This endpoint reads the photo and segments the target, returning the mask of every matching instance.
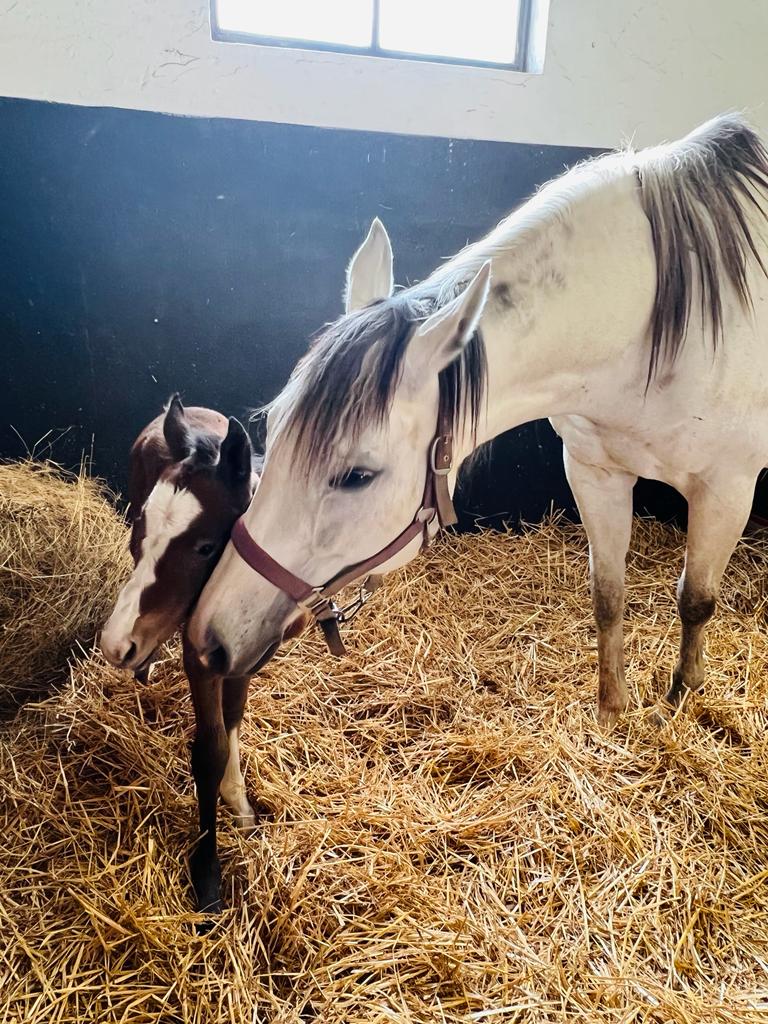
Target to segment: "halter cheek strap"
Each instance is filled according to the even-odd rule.
[[[440,527],[456,524],[457,519],[448,487],[448,476],[453,464],[452,435],[441,422],[429,450],[425,488],[420,506],[410,524],[389,544],[367,559],[347,567],[323,585],[313,586],[291,572],[270,556],[268,552],[253,540],[242,517],[235,523],[231,537],[235,550],[249,566],[313,615],[323,631],[329,650],[337,657],[345,653],[337,625],[354,617],[379,583],[370,572],[388,562],[418,537],[422,536],[421,551],[430,543],[429,527],[436,519]],[[357,580],[363,580],[358,597],[348,605],[340,609],[331,599],[336,593]]]

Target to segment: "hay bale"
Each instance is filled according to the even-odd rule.
[[[522,536],[491,534],[447,539],[384,585],[350,632],[348,659],[333,660],[317,636],[303,638],[276,658],[252,687],[242,741],[247,786],[265,815],[252,838],[240,836],[226,810],[221,813],[221,848],[228,910],[208,937],[195,936],[185,861],[196,818],[188,750],[193,714],[176,652],[158,664],[147,688],[92,657],[75,667],[69,688],[18,717],[0,744],[0,1020],[14,1024],[74,1024],[87,1021],[129,1024],[573,1024],[762,1024],[766,1020],[768,793],[768,664],[764,542],[741,544],[726,576],[720,609],[710,631],[707,690],[660,730],[648,708],[664,690],[676,655],[675,584],[685,539],[675,531],[641,521],[635,529],[628,575],[627,656],[633,707],[611,735],[602,734],[595,722],[596,655],[588,592],[586,548],[581,530],[553,522]]]
[[[67,473],[55,464],[27,461],[0,465],[0,715],[9,713],[25,700],[44,691],[67,671],[67,659],[77,645],[90,641],[107,615],[130,564],[125,521],[117,513],[110,494],[100,482],[89,477],[82,468],[78,474]]]

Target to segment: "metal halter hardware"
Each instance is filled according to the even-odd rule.
[[[338,630],[339,624],[351,621],[367,601],[381,580],[370,572],[390,560],[421,534],[421,551],[430,544],[430,526],[436,519],[441,527],[453,524],[457,521],[448,486],[447,478],[453,463],[452,436],[440,419],[438,431],[429,448],[424,492],[420,506],[410,524],[388,545],[369,558],[347,567],[322,586],[313,586],[292,573],[270,556],[250,535],[242,517],[235,523],[231,538],[235,550],[248,565],[312,615],[322,629],[328,647],[332,654],[340,657],[346,652]],[[338,591],[362,578],[357,597],[341,608],[331,599]]]

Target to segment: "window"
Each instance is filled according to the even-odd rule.
[[[213,38],[275,46],[338,51],[377,56],[504,68],[521,71],[532,70],[531,12],[536,0],[413,0],[212,0]]]

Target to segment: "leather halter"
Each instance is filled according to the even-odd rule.
[[[431,543],[429,529],[436,519],[440,527],[456,524],[457,520],[448,487],[448,476],[453,464],[452,436],[441,416],[438,422],[438,431],[429,448],[425,486],[420,506],[410,524],[391,542],[371,557],[345,568],[323,585],[313,586],[291,572],[271,557],[268,552],[253,540],[242,517],[235,523],[231,537],[235,550],[250,567],[314,616],[323,631],[326,642],[332,654],[340,657],[346,652],[337,625],[353,618],[378,584],[379,580],[370,576],[371,571],[390,560],[417,537],[422,536],[421,551]],[[363,579],[358,597],[347,606],[340,608],[330,599],[350,583]]]

